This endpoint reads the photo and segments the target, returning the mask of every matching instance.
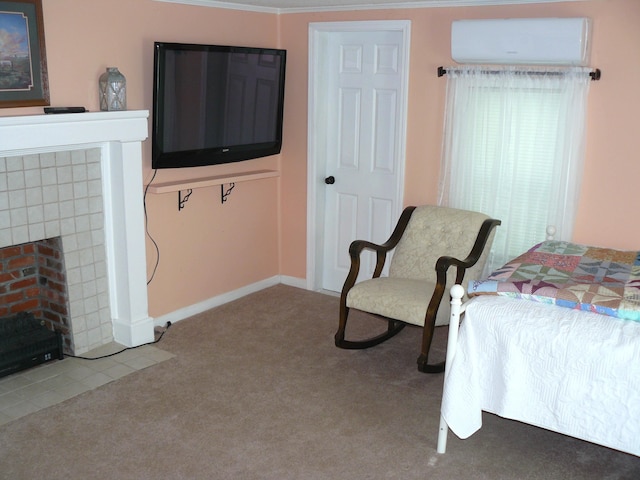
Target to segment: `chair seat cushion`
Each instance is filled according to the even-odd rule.
[[[365,311],[408,323],[413,325],[424,326],[426,311],[435,287],[435,282],[402,278],[380,277],[363,281],[353,286],[347,294],[346,303],[347,307]],[[446,302],[442,302],[436,318],[436,325],[446,325],[449,321],[449,309]]]

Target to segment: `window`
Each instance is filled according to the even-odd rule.
[[[502,221],[502,225],[498,228],[486,270],[492,271],[546,238],[547,226],[556,227],[555,239],[570,240],[572,236],[583,163],[586,101],[590,78],[585,69],[577,68],[542,72],[538,70],[507,68],[489,71],[481,67],[465,67],[448,71],[447,93],[439,204],[483,212]]]

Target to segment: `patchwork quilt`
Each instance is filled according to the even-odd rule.
[[[544,241],[492,273],[486,280],[470,281],[468,287],[468,295],[492,294],[524,299],[603,314],[623,319],[640,321],[640,251],[622,251],[604,248],[587,246],[560,241]]]

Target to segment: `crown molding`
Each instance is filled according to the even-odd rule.
[[[488,6],[523,4],[536,4],[569,2],[588,1],[586,0],[428,0],[406,1],[392,1],[383,3],[353,4],[324,6],[286,7],[269,7],[251,4],[251,0],[247,0],[247,3],[212,0],[153,0],[160,2],[228,9],[277,14],[340,11],[374,10],[385,9],[434,8],[451,7]]]
[[[271,7],[264,7],[253,5],[221,1],[211,0],[153,0],[159,2],[183,4],[188,5],[209,7],[227,9],[247,11],[278,14],[281,13],[285,13],[287,9]]]

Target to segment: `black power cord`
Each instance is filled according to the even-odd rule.
[[[158,169],[154,169],[153,174],[149,182],[146,186],[144,190],[143,199],[144,219],[145,227],[145,233],[152,243],[155,249],[156,253],[156,258],[154,267],[150,277],[149,277],[147,281],[147,285],[149,285],[155,276],[160,260],[160,250],[158,245],[156,241],[151,234],[149,230],[148,224],[147,201],[147,196],[149,188],[157,175]]]
[[[124,351],[131,350],[145,346],[152,345],[158,343],[163,337],[172,324],[169,320],[164,329],[156,340],[147,343],[132,347],[127,347],[113,353],[97,357],[89,357],[79,356],[68,354],[64,354],[65,357],[76,358],[86,360],[95,360],[102,359],[114,356],[124,352]]]

